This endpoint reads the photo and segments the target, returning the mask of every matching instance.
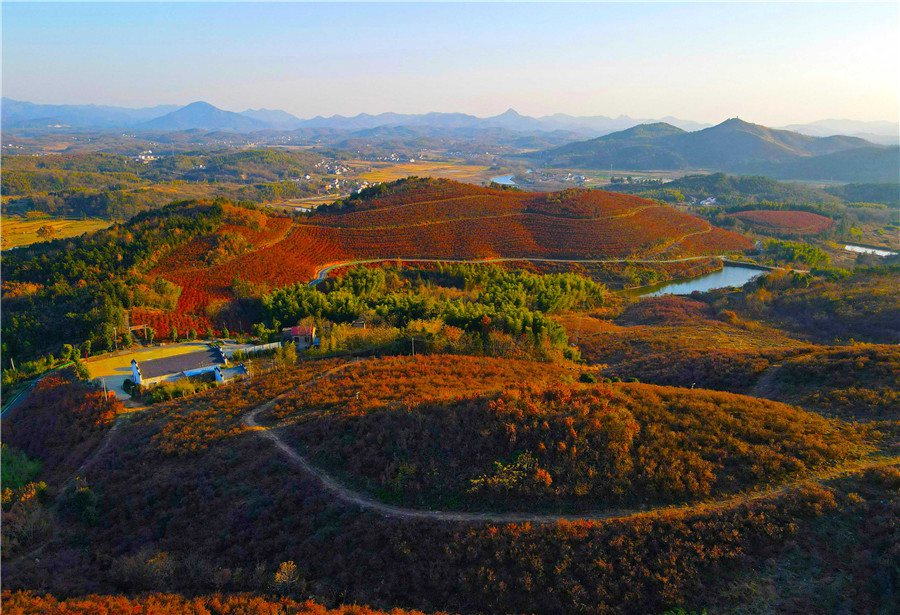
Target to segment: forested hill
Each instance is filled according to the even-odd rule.
[[[859,138],[842,136],[813,137],[790,131],[773,129],[734,118],[712,127],[690,133],[664,123],[648,124],[590,140],[571,143],[563,146],[526,155],[533,163],[556,167],[600,169],[671,170],[694,168],[727,171],[756,172],[777,177],[794,177],[808,179],[835,179],[847,181],[893,181],[900,173],[900,168],[894,148],[881,147]]]

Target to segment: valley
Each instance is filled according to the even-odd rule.
[[[107,5],[102,8],[5,4],[0,194],[0,370],[2,611],[13,614],[194,613],[198,615],[651,614],[891,614],[896,613],[900,453],[900,155],[895,109],[882,80],[893,73],[896,12],[879,5],[686,6],[366,4]]]

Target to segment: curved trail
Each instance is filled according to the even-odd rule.
[[[686,262],[716,258],[724,261],[726,257],[719,254],[665,259],[643,259],[627,258],[605,259],[574,259],[535,257],[494,257],[475,259],[424,258],[387,257],[379,258],[346,260],[328,264],[317,270],[316,275],[309,285],[314,286],[324,281],[332,270],[341,267],[385,262],[430,263],[487,264],[509,262],[533,262],[589,264],[633,263],[644,264],[658,264]]]
[[[900,458],[892,457],[848,463],[834,468],[829,468],[805,478],[753,493],[728,496],[712,502],[699,502],[681,505],[663,506],[648,510],[626,509],[566,514],[517,512],[482,512],[444,511],[408,508],[384,503],[348,487],[320,468],[316,467],[282,439],[277,431],[278,427],[266,427],[257,422],[258,415],[272,408],[277,401],[289,393],[284,393],[244,414],[243,423],[254,433],[272,442],[294,467],[319,483],[321,487],[336,499],[344,503],[388,517],[410,520],[422,519],[443,522],[484,523],[527,523],[542,524],[581,521],[612,521],[662,513],[675,514],[689,514],[698,510],[708,511],[729,508],[739,504],[783,494],[803,484],[835,478],[856,472],[866,467],[896,464]],[[306,386],[353,364],[347,363],[325,372],[306,382]]]

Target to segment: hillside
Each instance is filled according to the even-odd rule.
[[[812,137],[789,131],[772,129],[733,118],[714,126],[688,133],[668,124],[660,123],[636,127],[620,132],[527,155],[528,159],[539,164],[556,167],[603,169],[669,170],[695,168],[700,169],[757,171],[761,174],[783,177],[807,177],[796,173],[816,174],[823,172],[822,163],[804,160],[821,156],[833,156],[846,161],[860,160],[863,154],[849,152],[866,147],[873,153],[867,155],[870,163],[879,162],[879,171],[868,171],[868,175],[861,176],[855,181],[889,181],[871,179],[871,175],[881,173],[888,168],[884,163],[894,159],[882,160],[874,154],[881,149],[862,139],[842,136]]]
[[[786,480],[795,473],[865,452],[857,435],[812,415],[783,405],[725,394],[639,385],[543,385],[539,379],[518,377],[530,385],[517,387],[509,380],[497,381],[503,392],[484,395],[481,384],[482,374],[509,368],[493,360],[467,361],[467,379],[447,378],[450,369],[458,372],[458,358],[432,357],[423,362],[400,358],[348,369],[310,391],[284,396],[266,423],[286,424],[284,439],[344,480],[384,499],[407,506],[440,509],[528,510],[545,508],[595,511],[625,505],[679,503],[734,492],[757,484]],[[435,395],[420,389],[435,379],[442,383]],[[407,389],[415,392],[412,397],[396,393]],[[363,391],[355,402],[353,391]]]
[[[769,162],[747,162],[738,168],[741,172],[762,174],[777,178],[815,180],[825,180],[868,183],[895,182],[900,174],[900,147],[861,147],[845,151],[838,151],[810,157],[788,160],[776,165]]]
[[[252,315],[237,298],[258,298],[272,289],[312,280],[318,272],[331,265],[362,260],[424,259],[443,260],[520,259],[602,260],[638,259],[664,261],[741,251],[752,247],[748,239],[672,208],[636,197],[598,191],[573,191],[545,194],[489,189],[442,180],[407,180],[380,186],[311,216],[293,219],[220,203],[199,202],[173,205],[141,215],[101,233],[71,240],[39,243],[4,257],[4,350],[24,359],[56,349],[61,342],[77,343],[91,338],[95,350],[113,347],[114,332],[130,317],[133,325],[146,323],[165,331],[176,328],[178,332],[249,328]],[[39,336],[37,330],[62,317],[69,325]],[[256,154],[242,153],[243,165],[253,165]],[[110,289],[97,295],[97,288]]]
[[[849,420],[875,420],[886,424],[895,419],[900,387],[900,349],[895,345],[879,345],[860,344],[852,346],[821,349],[793,357],[776,368],[758,392],[765,397],[783,400],[816,410],[828,416],[836,416]]]
[[[878,343],[898,343],[900,339],[900,301],[895,286],[898,265],[861,268],[845,279],[810,278],[801,274],[771,275],[751,282],[742,293],[734,294],[713,293],[718,309],[731,309],[742,315],[772,323],[781,328],[808,339],[828,343],[851,340]]]
[[[275,287],[312,279],[320,268],[333,263],[369,259],[485,259],[498,258],[613,259],[632,258],[662,260],[743,250],[752,247],[745,237],[717,228],[702,220],[643,199],[598,191],[573,191],[548,195],[488,189],[441,180],[402,180],[341,203],[294,224],[290,232],[278,242],[262,246],[211,268],[183,256],[200,249],[201,238],[161,259],[153,272],[185,288],[178,310],[199,313],[212,301],[230,299],[232,281],[239,279]]]
[[[344,605],[330,608],[311,600],[299,601],[288,598],[279,598],[249,594],[227,595],[218,594],[189,597],[167,593],[157,593],[135,597],[120,595],[90,595],[81,597],[58,599],[52,596],[40,595],[34,592],[11,592],[4,590],[2,599],[4,608],[8,613],[19,615],[36,613],[67,615],[93,615],[97,613],[179,613],[227,615],[256,615],[264,613],[281,615],[425,615],[421,612],[400,609],[378,610],[358,605]],[[288,573],[296,568],[286,567],[283,586],[292,589],[300,584]]]
[[[335,362],[309,361],[255,378],[245,386],[229,387],[166,403],[119,421],[72,489],[57,480],[48,485],[50,499],[23,499],[4,514],[4,533],[21,537],[15,551],[4,550],[4,589],[38,587],[56,594],[174,592],[189,594],[248,592],[321,597],[323,603],[359,603],[472,613],[484,611],[601,612],[661,612],[677,603],[699,608],[728,587],[732,578],[771,562],[791,539],[809,540],[822,549],[830,542],[814,539],[816,528],[842,523],[843,532],[861,532],[875,559],[887,552],[878,537],[887,525],[891,474],[875,469],[848,476],[827,466],[858,454],[861,435],[854,427],[775,404],[722,394],[636,385],[574,385],[546,363],[516,363],[480,358],[436,357],[423,364],[411,358],[358,363],[313,384],[308,379],[335,366]],[[629,476],[643,486],[658,485],[663,500],[715,488],[784,480],[822,467],[824,485],[790,483],[779,489],[682,508],[611,511],[612,517],[566,522],[477,523],[391,517],[331,498],[317,478],[293,466],[262,430],[243,426],[241,416],[285,390],[290,396],[272,406],[290,418],[318,391],[336,404],[330,421],[405,427],[404,431],[367,430],[367,438],[341,444],[376,456],[358,458],[367,473],[384,460],[386,476],[409,476],[409,467],[430,449],[418,447],[416,434],[432,433],[425,442],[440,444],[440,433],[464,438],[466,447],[489,451],[486,468],[516,435],[516,446],[535,443],[533,458],[548,464],[553,486],[579,489],[580,482],[564,468],[582,469],[604,459],[613,463],[585,483],[601,489]],[[530,397],[508,398],[493,409],[456,400],[509,384],[509,373],[524,369],[572,392],[570,398]],[[342,412],[347,390],[363,390],[385,398],[361,412]],[[414,390],[423,402],[438,401],[434,409],[390,405],[405,390]],[[478,415],[492,437],[464,436],[479,426],[461,419]],[[878,604],[878,594],[867,590],[853,598],[859,604]],[[46,520],[39,534],[26,532],[28,516]],[[451,377],[422,390],[437,368]],[[639,454],[642,464],[618,466],[628,452]],[[398,457],[382,458],[388,452],[387,441],[396,442]],[[725,441],[721,429],[707,437],[720,421],[729,426]],[[847,570],[847,574],[864,575],[862,562]],[[537,444],[543,434],[551,438],[544,453]],[[17,557],[39,547],[41,557]],[[861,531],[863,517],[875,533]],[[4,426],[4,437],[22,435]],[[646,438],[657,446],[636,446]],[[436,476],[456,480],[443,470]]]
[[[730,175],[723,173],[713,173],[705,175],[688,175],[663,184],[615,184],[615,190],[653,199],[659,199],[674,203],[686,201],[701,201],[711,197],[716,198],[716,205],[731,208],[762,203],[782,203],[790,205],[809,207],[825,211],[834,211],[842,202],[841,195],[812,186],[799,183],[784,182],[761,176],[749,176]]]
[[[637,378],[642,382],[690,388],[697,387],[741,393],[751,393],[756,382],[772,364],[810,349],[807,344],[773,327],[754,322],[744,322],[728,314],[720,314],[705,302],[689,297],[664,296],[646,298],[625,308],[624,312],[614,319],[593,317],[589,314],[575,315],[562,315],[556,318],[566,329],[570,339],[577,341],[583,357],[588,363],[602,365],[606,376],[625,380]]]

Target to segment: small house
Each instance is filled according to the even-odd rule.
[[[298,326],[283,328],[282,335],[283,341],[293,342],[297,346],[298,350],[304,350],[314,345],[315,341],[315,336],[316,330],[314,326]]]

